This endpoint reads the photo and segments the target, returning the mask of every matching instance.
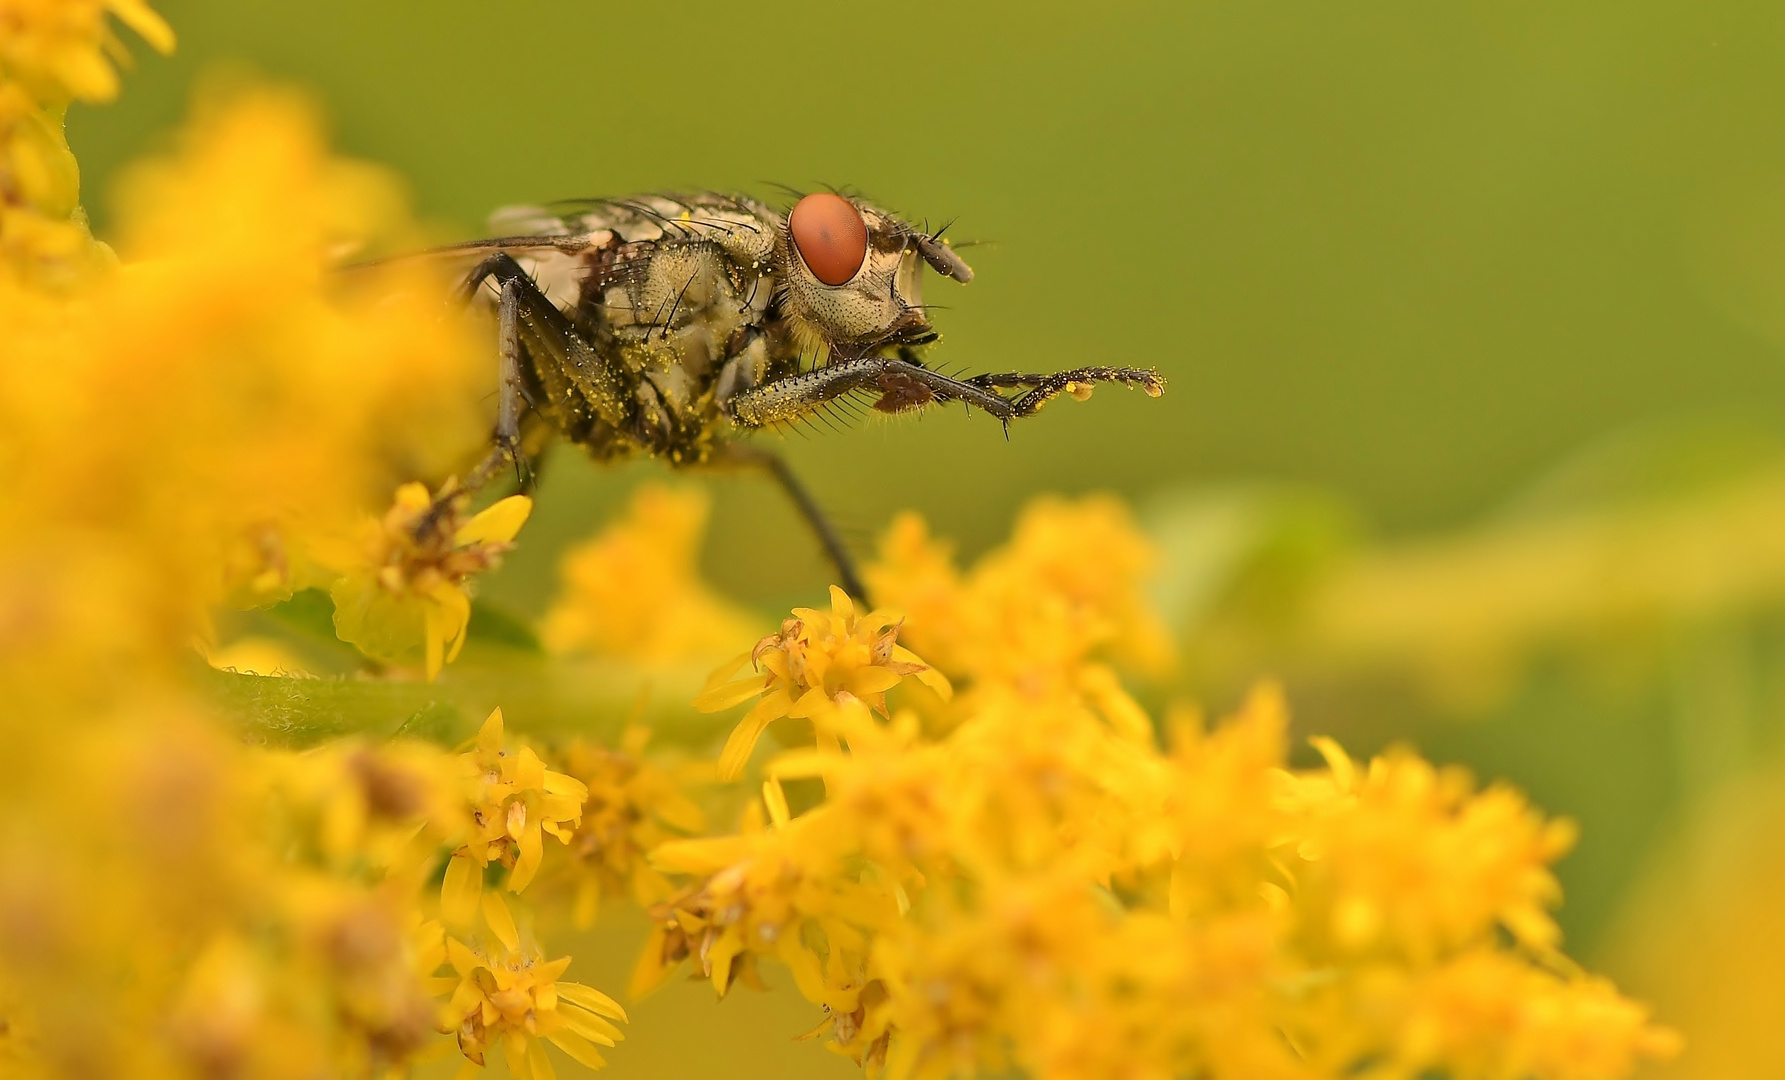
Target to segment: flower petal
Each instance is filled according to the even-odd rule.
[[[482,754],[493,756],[501,752],[504,742],[504,723],[501,708],[497,707],[492,712],[481,727],[476,738],[476,748]]]
[[[441,912],[443,921],[456,928],[469,925],[475,917],[482,891],[483,868],[467,855],[455,854],[450,859],[443,879],[441,897]]]
[[[886,667],[874,666],[859,669],[848,677],[847,681],[851,689],[859,696],[863,697],[884,692],[896,686],[901,680],[901,674]]]
[[[568,1031],[558,1031],[548,1036],[550,1041],[574,1060],[591,1069],[600,1069],[606,1064],[605,1060],[590,1042],[578,1034]]]
[[[463,547],[481,543],[507,543],[513,539],[527,519],[532,508],[532,499],[523,495],[513,495],[500,500],[477,514],[455,532],[453,540],[455,546]]]
[[[763,694],[775,677],[771,674],[753,676],[707,689],[693,700],[694,708],[705,713],[718,712]]]
[[[510,950],[518,950],[520,943],[515,921],[499,891],[483,893],[481,906],[485,921],[501,943]]]
[[[529,1071],[529,1080],[556,1080],[555,1070],[547,1056],[542,1043],[534,1039],[527,1044],[527,1064]]]
[[[769,724],[786,714],[790,703],[785,693],[779,692],[763,699],[733,728],[721,753],[718,766],[720,778],[726,781],[734,780],[743,771],[760,736]]]
[[[627,1021],[627,1015],[619,1003],[609,996],[591,987],[576,982],[559,982],[558,991],[563,1000],[595,1013],[623,1021]]]
[[[543,859],[543,841],[537,820],[532,820],[516,839],[519,854],[508,883],[509,890],[517,893],[523,890],[536,874]]]

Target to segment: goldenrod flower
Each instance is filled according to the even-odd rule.
[[[875,725],[865,714],[865,707],[857,701],[839,711],[837,727],[849,745],[849,750],[811,748],[778,753],[765,768],[776,781],[812,777],[823,780],[827,799],[820,813],[847,823],[833,826],[847,831],[864,856],[902,882],[915,879],[951,857],[958,847],[949,832],[955,817],[949,812],[954,799],[945,779],[956,759],[946,748],[921,741],[917,717],[909,711],[897,714],[886,728]]]
[[[459,1076],[475,1076],[474,1066],[484,1066],[486,1051],[500,1044],[511,1076],[547,1080],[556,1075],[540,1040],[548,1041],[579,1063],[596,1070],[606,1065],[595,1045],[612,1047],[625,1036],[612,1021],[626,1021],[626,1013],[613,999],[586,985],[560,980],[572,959],[564,957],[547,962],[535,951],[524,952],[511,948],[500,951],[477,950],[449,936],[444,938],[443,959],[452,965],[456,978],[441,980],[451,985],[451,999],[443,1010],[443,1028],[453,1035],[467,1060]]]
[[[915,646],[939,668],[956,676],[1005,684],[1037,698],[1049,694],[1060,681],[1070,682],[1085,662],[1101,651],[1147,671],[1160,671],[1172,661],[1169,635],[1141,591],[1157,555],[1121,504],[1105,496],[1074,501],[1040,498],[1024,510],[1009,544],[986,555],[964,576],[955,568],[949,549],[931,539],[921,517],[901,514],[884,538],[879,560],[865,569],[868,583],[882,602],[906,614]]]
[[[7,0],[0,4],[0,273],[11,269],[36,286],[64,286],[103,260],[104,247],[91,241],[79,203],[79,169],[62,131],[65,108],[71,100],[102,101],[115,97],[119,85],[113,62],[129,55],[108,24],[108,14],[119,19],[160,52],[170,52],[175,41],[169,26],[142,0]]]
[[[425,265],[393,265],[331,278],[338,247],[404,230],[393,180],[378,171],[330,156],[307,105],[291,96],[258,91],[226,104],[212,102],[170,155],[130,169],[118,234],[124,265],[69,292],[50,295],[0,281],[1,461],[9,474],[0,539],[0,663],[31,685],[100,693],[142,671],[186,664],[192,639],[205,633],[208,609],[228,592],[249,603],[266,602],[293,587],[332,581],[315,573],[318,544],[344,534],[403,478],[439,474],[486,437],[477,397],[487,383],[487,351],[439,301],[444,284]],[[85,670],[80,680],[28,678],[30,671]]]
[[[1343,951],[1400,949],[1422,963],[1450,948],[1481,940],[1498,927],[1532,950],[1552,950],[1561,936],[1547,909],[1559,900],[1560,890],[1548,867],[1574,844],[1575,828],[1569,821],[1546,821],[1516,792],[1500,785],[1479,794],[1462,770],[1440,770],[1405,751],[1391,752],[1359,770],[1334,742],[1318,740],[1331,765],[1287,796],[1295,806],[1299,839],[1293,866],[1303,905],[1328,912],[1326,927],[1309,927]]]
[[[634,494],[625,517],[592,540],[569,550],[561,561],[562,590],[541,626],[545,645],[559,654],[584,652],[628,658],[649,665],[694,661],[708,663],[731,652],[762,624],[724,601],[699,579],[696,566],[699,543],[708,512],[708,499],[697,490],[644,485]]]
[[[609,751],[581,738],[572,742],[561,754],[566,774],[583,783],[589,792],[571,835],[567,873],[573,890],[572,915],[577,927],[592,926],[604,895],[628,897],[646,909],[667,898],[672,890],[666,879],[648,863],[647,854],[674,837],[704,831],[705,816],[668,771],[644,757],[650,729],[635,724],[627,729],[618,748]]]
[[[716,672],[694,704],[703,711],[719,711],[756,697],[758,701],[732,731],[719,758],[721,779],[734,779],[743,769],[759,737],[771,722],[784,717],[810,718],[819,725],[832,707],[846,697],[862,701],[884,715],[886,692],[910,674],[943,695],[949,692],[948,680],[897,643],[900,626],[896,616],[882,611],[858,617],[853,602],[841,588],[831,587],[831,611],[797,607],[778,633],[764,638],[752,649]],[[763,674],[728,682],[722,681],[747,662]]]
[[[654,928],[632,977],[631,992],[639,995],[656,986],[679,961],[692,955],[717,991],[723,995],[739,978],[749,979],[757,956],[775,956],[791,968],[801,990],[814,1002],[851,1012],[856,1005],[826,978],[824,963],[812,942],[820,939],[834,964],[843,964],[845,951],[862,949],[862,928],[888,926],[898,910],[894,890],[888,885],[857,880],[845,863],[850,838],[824,814],[787,819],[784,804],[771,802],[772,828],[754,810],[739,836],[671,841],[662,845],[651,855],[654,866],[667,873],[697,876],[701,882],[683,895],[653,909]]]
[[[470,749],[460,756],[460,768],[469,794],[469,838],[452,853],[442,884],[441,911],[449,927],[469,926],[481,911],[497,935],[512,946],[515,939],[512,919],[498,894],[483,894],[484,869],[494,861],[510,868],[506,889],[519,894],[532,880],[544,859],[543,833],[569,844],[589,791],[584,784],[562,773],[550,770],[529,746],[512,753],[505,749],[503,716],[499,708],[489,715]]]
[[[257,763],[258,775],[282,808],[278,821],[287,832],[284,842],[297,850],[314,853],[318,864],[350,877],[369,876],[373,882],[392,875],[421,875],[437,866],[436,850],[443,838],[462,831],[467,812],[460,795],[460,763],[445,749],[427,744],[403,742],[378,745],[350,737],[301,753],[267,753]]]
[[[175,38],[169,25],[142,0],[7,0],[0,4],[0,22],[7,30],[0,38],[0,71],[26,84],[44,100],[73,99],[95,102],[110,100],[118,92],[118,78],[112,62],[124,49],[107,24],[107,15],[115,16],[161,53],[171,51]]]
[[[1503,952],[1482,948],[1465,953],[1429,973],[1410,978],[1385,973],[1362,997],[1362,1007],[1386,1007],[1401,1015],[1389,1042],[1391,1060],[1402,1075],[1414,1076],[1441,1067],[1462,1076],[1529,1076],[1573,1079],[1628,1076],[1643,1058],[1669,1058],[1681,1049],[1677,1034],[1653,1027],[1645,1010],[1624,998],[1605,980],[1577,975],[1564,977],[1535,967]]]
[[[369,528],[365,559],[339,580],[330,592],[336,605],[335,625],[338,636],[371,657],[392,663],[421,648],[428,680],[436,679],[443,664],[457,658],[470,617],[469,583],[474,576],[496,566],[531,511],[531,499],[519,495],[507,497],[461,523],[458,500],[436,501],[421,483],[399,487],[392,507],[375,527]]]
[[[581,737],[541,750],[507,741],[499,708],[462,751],[377,740],[411,709],[378,713],[355,739],[319,737],[336,701],[437,692],[373,676],[331,682],[214,672],[190,661],[223,604],[271,605],[306,587],[332,584],[339,635],[390,664],[416,657],[431,680],[464,644],[473,581],[508,550],[531,505],[517,496],[472,517],[467,500],[406,483],[381,520],[365,518],[402,480],[440,476],[487,439],[488,335],[468,336],[423,260],[335,273],[344,253],[412,238],[389,176],[328,154],[305,104],[265,92],[206,106],[176,152],[131,173],[115,265],[86,236],[58,118],[64,101],[112,93],[108,11],[160,46],[166,30],[139,0],[0,0],[0,471],[0,682],[10,694],[0,733],[18,761],[0,834],[0,1070],[28,1077],[394,1077],[454,1037],[471,1073],[499,1043],[514,1076],[551,1077],[546,1041],[593,1068],[625,1013],[537,946],[534,929],[627,893],[654,922],[633,983],[642,992],[687,960],[722,994],[774,963],[817,1008],[829,1047],[897,1080],[1013,1068],[1044,1077],[1456,1077],[1617,1080],[1678,1041],[1605,983],[1580,973],[1558,952],[1552,867],[1573,834],[1516,795],[1397,751],[1360,763],[1323,741],[1324,766],[1290,769],[1283,703],[1267,691],[1212,728],[1175,717],[1168,753],[1112,664],[1161,671],[1169,643],[1140,591],[1152,551],[1114,500],[1036,503],[1007,545],[963,573],[913,519],[897,527],[873,581],[900,610],[862,613],[837,589],[829,610],[801,609],[708,684],[701,709],[755,703],[729,736],[717,771],[736,778],[767,725],[787,716],[812,722],[812,745],[774,757],[735,835],[700,835],[734,790],[697,805],[633,727],[613,749]],[[599,651],[640,672],[752,635],[694,574],[699,498],[645,492],[627,521],[572,556],[545,635],[557,651]],[[546,656],[451,693],[532,694],[558,717],[578,716],[601,672]],[[274,668],[272,617],[211,658]],[[929,687],[891,716],[886,694],[912,674]],[[242,719],[261,737],[304,749],[245,746]],[[950,672],[970,688],[944,708]]]

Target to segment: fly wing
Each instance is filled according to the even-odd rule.
[[[515,259],[556,306],[568,313],[578,306],[591,261],[611,244],[611,238],[603,235],[566,235],[514,234],[461,242],[434,248],[409,256],[441,260],[466,275],[491,254],[506,253]],[[486,278],[480,290],[481,296],[493,303],[499,291],[493,278]]]
[[[591,198],[566,200],[545,206],[515,207],[500,211],[492,219],[492,229],[568,235],[610,232],[624,245],[642,244],[672,246],[684,243],[717,243],[730,257],[744,265],[768,264],[782,218],[766,205],[747,197],[710,192],[684,194],[651,194],[622,198]]]
[[[772,257],[779,220],[774,211],[754,200],[713,193],[566,200],[552,204],[510,206],[494,212],[489,221],[491,237],[442,246],[409,256],[444,260],[468,273],[486,256],[502,252],[514,257],[558,308],[571,316],[587,305],[600,306],[599,292],[608,284],[643,271],[660,250],[690,244],[717,244],[739,265],[766,270]],[[493,303],[498,293],[492,282],[484,282],[482,296]]]
[[[514,255],[561,308],[603,308],[616,318],[611,286],[625,283],[629,306],[654,306],[637,296],[658,257],[682,249],[719,248],[739,272],[753,279],[770,277],[781,217],[766,205],[741,196],[704,192],[687,194],[649,194],[620,198],[588,198],[504,208],[490,218],[491,231],[510,237],[505,244],[526,236],[527,252]],[[752,288],[766,299],[771,292]]]

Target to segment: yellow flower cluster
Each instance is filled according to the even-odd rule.
[[[304,750],[249,746],[193,651],[215,637],[222,606],[275,604],[301,589],[334,587],[343,634],[385,662],[418,654],[432,677],[463,641],[471,580],[507,549],[526,515],[526,500],[506,500],[482,512],[405,480],[443,477],[482,449],[488,357],[425,264],[338,269],[346,252],[415,242],[391,177],[329,154],[306,104],[292,95],[262,91],[205,105],[173,155],[138,166],[125,183],[116,262],[87,240],[59,122],[62,105],[115,93],[109,11],[160,48],[172,45],[166,26],[139,2],[0,2],[0,367],[0,463],[11,479],[0,494],[0,682],[10,695],[0,737],[20,762],[0,842],[0,1060],[8,1077],[394,1076],[468,1027],[546,1075],[535,1034],[588,1062],[619,1012],[602,994],[565,981],[528,935],[454,946],[437,919],[438,872],[460,848],[502,858],[476,815],[495,795],[466,779],[462,759],[425,744],[348,739]],[[505,803],[576,819],[581,785],[540,800],[521,774]],[[503,822],[524,858],[539,833],[511,809]],[[472,947],[490,956],[482,969],[462,963]]]
[[[491,350],[442,300],[449,290],[414,260],[342,270],[341,257],[412,237],[388,177],[329,155],[302,102],[273,92],[207,104],[175,154],[139,168],[128,183],[116,266],[95,258],[52,154],[34,163],[19,125],[113,91],[107,11],[162,46],[166,27],[134,1],[0,0],[0,100],[22,92],[36,113],[0,116],[0,228],[9,268],[0,278],[0,558],[0,739],[14,763],[0,835],[0,1069],[21,1077],[396,1077],[454,1048],[471,1076],[498,1050],[512,1075],[546,1080],[558,1055],[592,1069],[621,1038],[625,1011],[540,939],[557,924],[594,922],[607,898],[630,898],[653,922],[632,979],[641,994],[686,962],[721,993],[777,964],[823,1016],[812,1037],[894,1079],[1022,1069],[1038,1076],[1622,1078],[1674,1038],[1558,952],[1551,865],[1573,838],[1518,797],[1397,750],[1362,764],[1322,741],[1323,766],[1293,766],[1284,707],[1267,691],[1212,730],[1185,712],[1160,728],[1124,687],[1118,669],[1163,670],[1172,648],[1140,590],[1153,554],[1114,500],[1041,501],[1026,511],[1010,544],[963,572],[914,517],[897,523],[869,580],[891,608],[864,612],[837,589],[828,608],[803,608],[716,673],[694,704],[709,713],[751,703],[705,771],[676,767],[664,730],[580,713],[601,670],[564,659],[588,651],[643,677],[759,634],[693,572],[704,506],[693,496],[642,492],[628,520],[570,555],[540,650],[461,660],[474,581],[511,548],[532,504],[512,497],[477,512],[448,477],[480,452]],[[330,595],[336,635],[379,664],[348,679],[213,672],[194,657],[229,632],[228,608],[297,606]],[[503,697],[517,721],[542,702],[572,716],[545,737],[519,738],[485,696]],[[439,691],[420,710],[367,708],[352,737],[344,705]],[[736,786],[770,725],[782,742],[745,798]],[[60,255],[28,238],[35,220],[78,228]],[[479,730],[454,719],[476,699]]]
[[[466,325],[441,302],[441,285],[426,268],[407,265],[330,277],[333,252],[392,231],[393,184],[379,172],[331,158],[301,101],[264,92],[229,106],[209,105],[176,157],[139,167],[129,184],[120,248],[128,261],[73,292],[52,295],[0,282],[0,359],[9,374],[0,390],[0,419],[7,429],[0,462],[14,479],[1,497],[0,665],[29,673],[47,661],[113,672],[182,658],[189,637],[208,633],[207,610],[223,597],[260,604],[349,575],[360,558],[373,574],[394,561],[352,540],[363,518],[409,475],[444,475],[487,431],[477,405],[487,365]],[[417,650],[426,636],[449,642],[454,619],[429,613],[411,620]],[[443,587],[409,591],[417,607],[441,606]],[[80,657],[46,658],[44,650],[78,645]],[[397,644],[387,632],[375,645],[385,655]],[[466,567],[446,575],[453,588]]]
[[[1140,587],[1157,557],[1134,528],[1125,506],[1111,497],[1093,497],[1077,502],[1041,497],[1024,510],[1008,546],[989,554],[964,575],[953,565],[948,547],[931,538],[922,519],[911,513],[898,518],[882,543],[879,563],[867,569],[868,583],[876,598],[909,616],[911,645],[946,672],[963,673],[1034,697],[1056,692],[1060,679],[1078,677],[1094,657],[1112,659],[1145,672],[1157,672],[1171,665],[1171,643],[1162,622],[1140,598]]]
[[[696,564],[709,504],[696,489],[673,489],[652,485],[638,489],[625,517],[592,540],[573,548],[562,558],[561,591],[541,628],[546,647],[565,655],[584,653],[617,657],[652,666],[697,660],[707,664],[727,654],[758,625],[756,620],[714,594],[698,577]]]
[[[571,895],[571,912],[576,925],[583,928],[593,925],[604,896],[629,898],[642,909],[666,899],[673,891],[666,878],[649,864],[648,855],[672,837],[705,831],[707,814],[685,789],[686,772],[679,774],[645,755],[651,729],[633,724],[624,731],[618,746],[610,750],[581,737],[570,742],[559,754],[566,772],[588,788],[581,822],[571,831],[569,864],[561,876]]]
[[[52,285],[67,285],[103,259],[103,248],[91,240],[79,202],[79,168],[63,134],[65,109],[72,101],[101,102],[115,98],[119,85],[113,59],[129,55],[108,24],[108,16],[117,18],[161,53],[171,50],[175,39],[169,26],[141,0],[7,0],[0,4],[0,276],[19,276]]]
[[[1548,866],[1572,844],[1570,825],[1545,819],[1508,788],[1477,790],[1468,777],[1397,750],[1361,766],[1325,740],[1323,768],[1290,767],[1286,712],[1274,693],[1258,692],[1238,715],[1209,731],[1189,715],[1174,720],[1168,750],[1155,746],[1152,722],[1089,654],[1094,645],[1150,638],[1134,576],[1116,569],[1060,575],[1060,552],[1144,552],[1144,543],[1097,504],[1047,503],[1028,520],[1057,544],[1022,538],[964,577],[910,542],[917,527],[901,524],[874,579],[904,585],[957,630],[1028,577],[1027,622],[972,641],[935,634],[952,676],[968,687],[939,737],[910,709],[874,719],[903,675],[934,672],[890,645],[905,624],[923,641],[923,617],[855,616],[844,597],[823,621],[807,610],[755,650],[765,674],[708,691],[712,708],[763,695],[731,735],[721,772],[740,765],[737,750],[777,716],[812,716],[814,745],[769,759],[762,803],[736,837],[666,842],[652,860],[689,884],[655,911],[657,928],[634,977],[640,991],[690,957],[721,992],[767,958],[786,964],[802,994],[825,1011],[829,1047],[899,1080],[1020,1069],[1037,1076],[1456,1077],[1622,1077],[1642,1058],[1670,1053],[1676,1040],[1603,982],[1581,974],[1561,955],[1549,909],[1560,897]],[[791,814],[788,785],[816,781],[803,814]],[[1056,665],[1045,674],[1019,665],[1026,648]]]

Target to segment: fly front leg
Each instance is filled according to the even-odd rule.
[[[1016,373],[983,375],[961,380],[945,376],[906,358],[864,357],[837,362],[806,372],[776,380],[734,395],[725,405],[732,419],[743,427],[771,426],[796,421],[844,395],[864,391],[879,391],[876,410],[898,413],[939,401],[958,401],[996,416],[1007,428],[1010,421],[1035,414],[1047,401],[1064,392],[1087,398],[1096,382],[1110,382],[1138,387],[1155,398],[1163,392],[1163,379],[1153,369],[1086,367],[1048,375]],[[1009,399],[996,392],[1000,388],[1023,388],[1025,392]]]
[[[736,394],[725,404],[730,417],[741,426],[753,428],[789,423],[803,418],[838,398],[857,391],[878,391],[881,396],[875,407],[894,413],[937,401],[960,401],[983,410],[1006,422],[1018,415],[1003,397],[979,385],[945,376],[907,360],[881,357],[863,357],[839,361],[807,372],[778,379]]]
[[[1114,383],[1140,388],[1151,397],[1158,397],[1163,393],[1164,381],[1155,369],[1143,369],[1096,366],[1045,375],[1015,373],[989,374],[972,377],[964,381],[983,388],[1027,388],[1026,392],[1007,400],[1016,418],[1034,415],[1048,401],[1062,393],[1068,393],[1080,400],[1088,399],[1096,383]]]

